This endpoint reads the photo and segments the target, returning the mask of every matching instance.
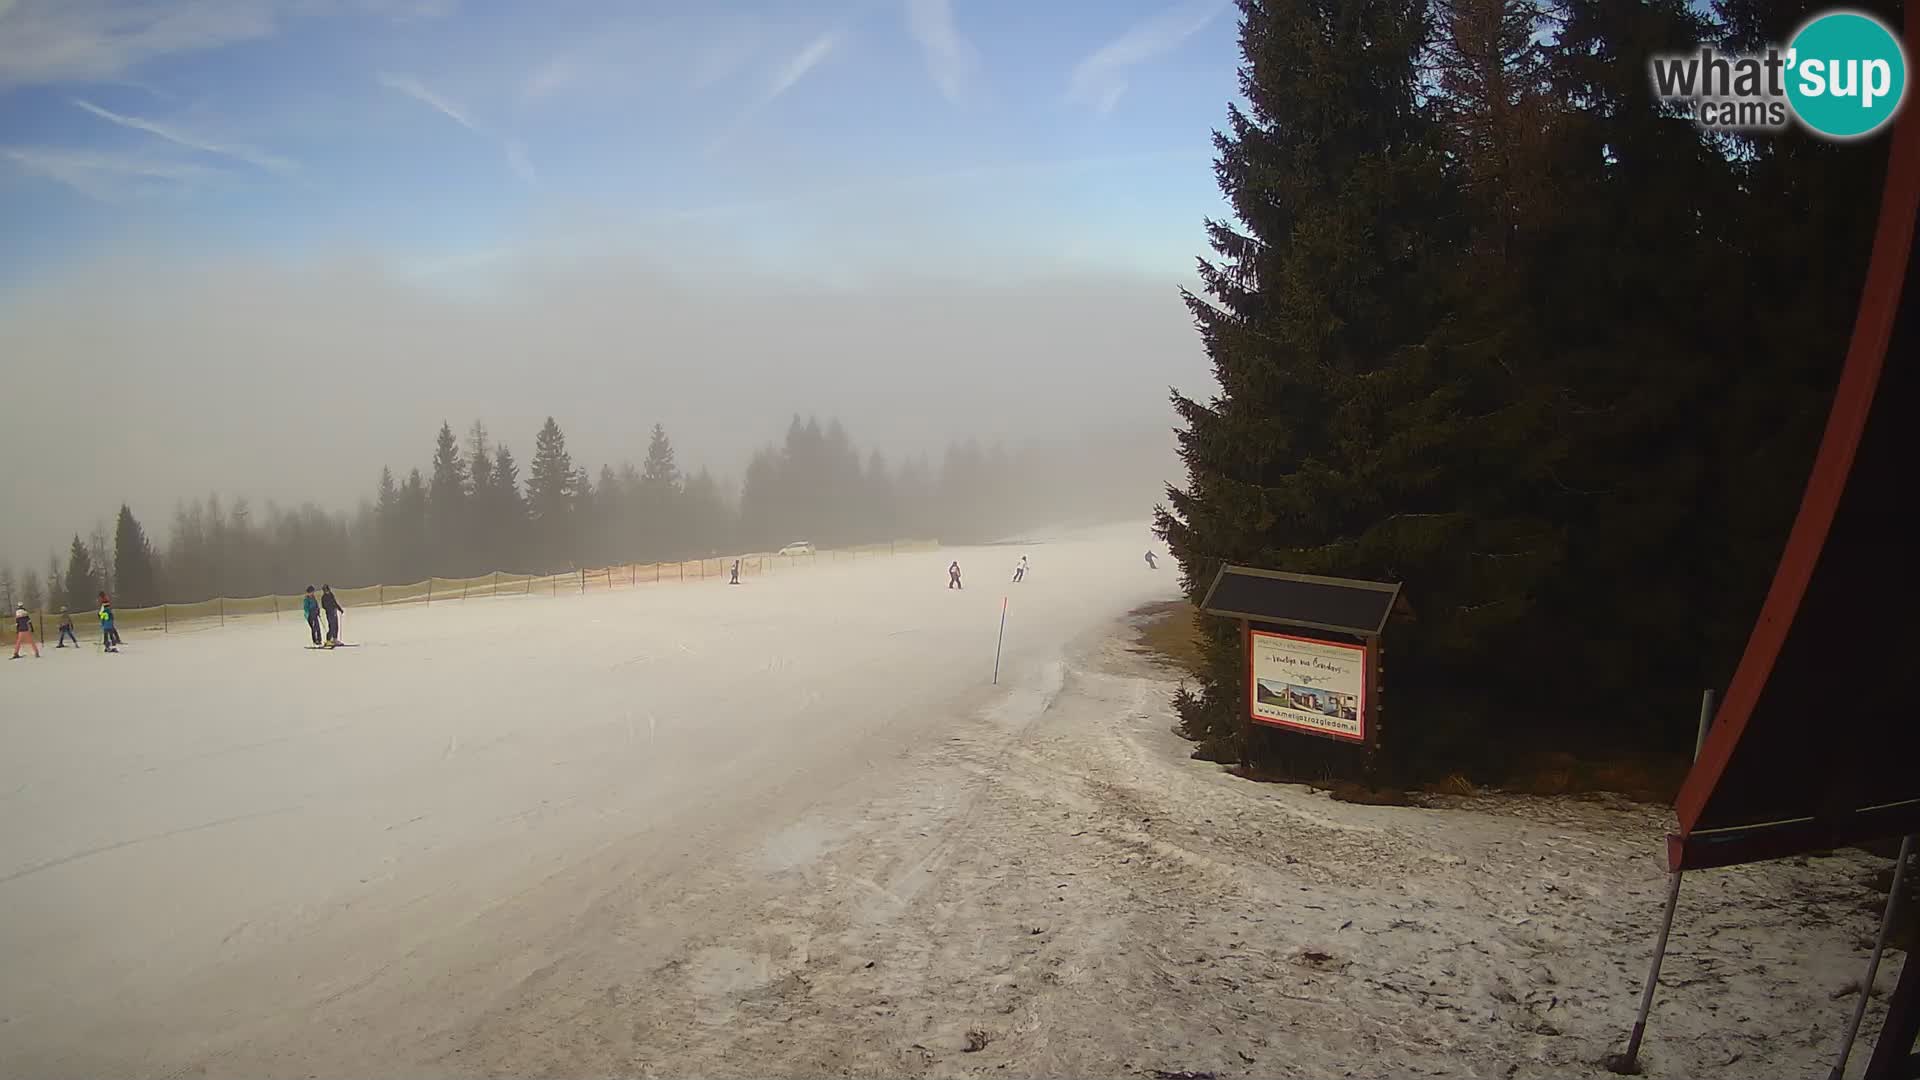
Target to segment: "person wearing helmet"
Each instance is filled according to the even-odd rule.
[[[30,645],[36,659],[41,655],[39,646],[34,636],[31,617],[24,607],[17,607],[14,613],[16,625],[16,643],[12,656],[13,660],[21,658],[20,649],[22,645]]]
[[[117,652],[120,641],[114,622],[114,617],[110,597],[104,590],[98,593],[100,605],[98,615],[101,627],[104,650],[109,653]]]

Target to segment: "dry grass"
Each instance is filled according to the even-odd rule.
[[[1137,634],[1134,651],[1190,674],[1196,674],[1201,668],[1200,638],[1196,631],[1194,620],[1195,609],[1188,603],[1176,601],[1148,605],[1135,610],[1131,615]]]
[[[1370,787],[1357,781],[1339,781],[1331,784],[1327,789],[1332,800],[1363,805],[1388,806],[1411,806],[1416,805],[1409,793],[1400,789],[1388,787]]]
[[[1636,801],[1656,804],[1672,802],[1689,767],[1683,758],[1647,755],[1634,755],[1590,760],[1563,753],[1541,753],[1523,758],[1497,786],[1507,791],[1540,796],[1558,796],[1605,792],[1617,794]]]

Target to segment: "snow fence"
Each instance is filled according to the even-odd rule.
[[[680,562],[650,563],[575,569],[543,576],[502,572],[462,578],[432,578],[411,584],[366,586],[333,590],[342,605],[350,611],[374,607],[453,602],[492,597],[577,595],[590,592],[674,585],[726,577],[735,558],[740,561],[742,578],[809,568],[815,565],[937,550],[940,545],[936,540],[900,540],[796,555],[761,552]],[[302,593],[241,598],[219,598],[193,603],[115,609],[115,626],[124,636],[138,632],[179,633],[215,629],[235,621],[288,620],[302,622]],[[97,642],[100,633],[96,611],[72,612],[75,629],[83,642]],[[45,609],[35,613],[35,633],[47,640],[57,635],[58,611],[50,623]]]

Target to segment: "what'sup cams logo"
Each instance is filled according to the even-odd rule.
[[[1654,88],[1660,98],[1688,106],[1700,127],[1721,130],[1780,130],[1794,119],[1814,134],[1832,140],[1862,139],[1879,131],[1892,120],[1905,100],[1907,57],[1899,37],[1877,17],[1856,11],[1831,11],[1808,20],[1785,46],[1773,46],[1758,54],[1723,54],[1705,45],[1696,53],[1655,56],[1650,62]]]

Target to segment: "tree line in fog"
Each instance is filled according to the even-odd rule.
[[[104,588],[122,608],[299,591],[321,581],[342,587],[505,572],[544,573],[574,568],[678,560],[770,549],[803,539],[825,548],[909,537],[959,543],[982,541],[1048,525],[1144,518],[1173,461],[1158,431],[1118,433],[1014,449],[967,440],[951,444],[936,461],[923,453],[892,464],[878,449],[860,450],[840,421],[794,417],[782,440],[756,451],[737,490],[704,469],[682,470],[666,430],[654,425],[643,461],[589,467],[574,460],[559,422],[546,419],[525,462],[477,421],[460,437],[443,421],[423,467],[383,468],[372,493],[351,512],[207,496],[178,503],[161,542],[124,503],[113,520],[74,534],[65,551],[51,554],[44,568],[0,564],[0,588],[9,606],[87,611]]]

